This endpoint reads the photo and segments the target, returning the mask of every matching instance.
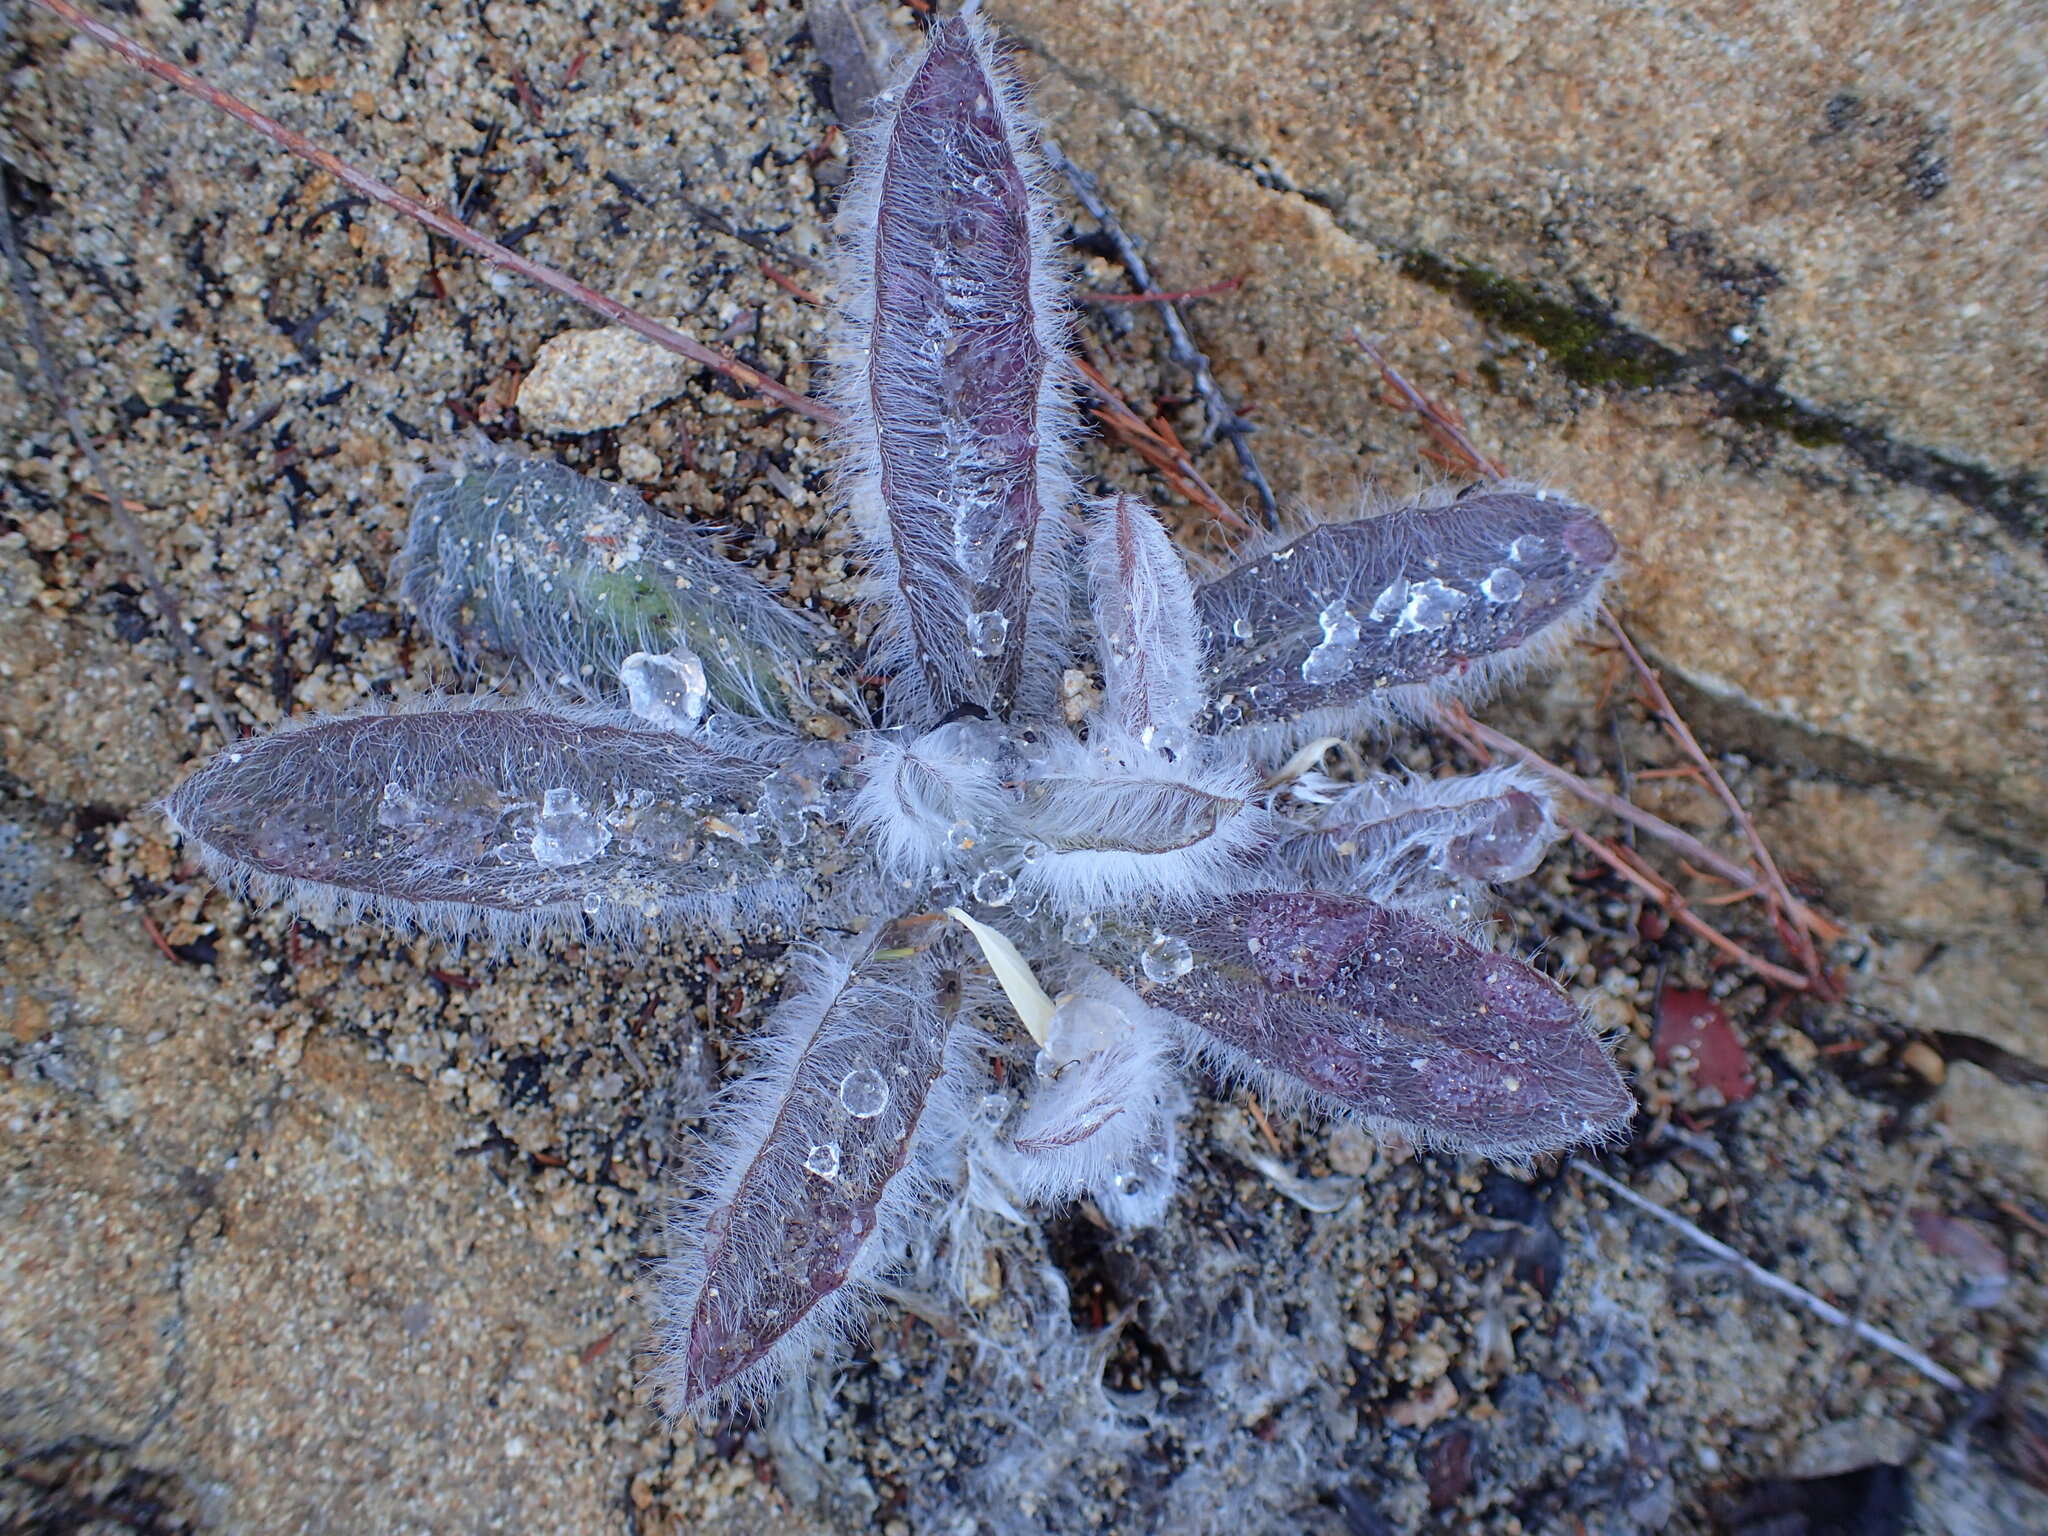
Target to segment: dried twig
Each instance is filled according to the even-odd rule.
[[[1832,1325],[1843,1328],[1906,1363],[1942,1387],[1955,1392],[1967,1391],[1967,1383],[1923,1353],[1900,1339],[1852,1316],[1806,1289],[1764,1268],[1679,1215],[1658,1205],[1588,1163],[1574,1159],[1573,1164],[1581,1175],[1630,1205],[1677,1230],[1697,1246],[1740,1269],[1753,1282],[1800,1305]]]
[[[28,265],[21,252],[8,199],[0,190],[0,244],[27,338],[45,387],[55,403],[76,446],[87,461],[108,506],[115,539],[153,600],[165,629],[190,667],[193,688],[209,711],[225,742],[233,742],[240,735],[213,683],[216,662],[184,624],[180,606],[163,583],[152,553],[133,510],[141,505],[125,497],[80,416],[43,329],[40,306]]]
[[[1256,428],[1237,411],[1215,379],[1207,357],[1196,345],[1173,296],[1157,294],[1152,276],[1134,240],[1124,230],[1100,194],[1095,178],[1068,159],[1055,143],[1047,139],[1042,147],[1050,163],[1066,177],[1082,207],[1094,218],[1130,276],[1138,293],[1156,303],[1169,338],[1169,352],[1175,363],[1189,372],[1207,411],[1207,436],[1228,439],[1242,475],[1259,502],[1262,520],[1268,529],[1278,527],[1278,503],[1248,441]]]
[[[1403,405],[1415,414],[1428,432],[1447,450],[1447,456],[1470,474],[1498,479],[1507,478],[1505,469],[1483,454],[1466,434],[1462,422],[1446,408],[1414,387],[1357,328],[1352,327],[1350,337],[1376,365]]]
[[[836,410],[800,394],[733,357],[712,349],[541,263],[535,262],[484,236],[446,212],[411,198],[352,166],[310,140],[62,0],[35,0],[35,3],[147,73],[183,89],[309,162],[369,199],[413,219],[485,260],[549,289],[675,353],[712,370],[783,407],[830,426],[839,423]]]
[[[1248,1090],[1246,1096],[1249,1110],[1275,1157],[1285,1157],[1285,1152],[1256,1094]]]
[[[763,257],[757,264],[762,275],[794,297],[807,304],[823,307],[825,301],[821,296],[788,276]]]
[[[1668,845],[1680,855],[1741,889],[1756,886],[1756,872],[1718,852],[1686,831],[1544,758],[1540,753],[1461,711],[1436,716],[1440,728],[1485,759],[1489,750],[1501,753],[1561,785],[1583,801],[1637,826]],[[1841,930],[1796,900],[1791,911],[1796,920],[1826,935],[1840,936]]]
[[[1502,750],[1567,787],[1586,800],[1659,837],[1721,875],[1741,891],[1758,890],[1767,900],[1774,925],[1796,954],[1804,971],[1799,987],[1831,998],[1839,988],[1820,961],[1813,939],[1839,939],[1842,931],[1793,897],[1755,825],[1675,707],[1658,678],[1613,613],[1603,604],[1597,612],[1637,675],[1655,715],[1690,761],[1690,767],[1723,803],[1744,835],[1756,865],[1754,872],[1720,856],[1688,834],[1552,764],[1528,748],[1466,717],[1444,720],[1450,732]],[[1505,469],[1478,449],[1455,414],[1410,383],[1380,350],[1354,327],[1349,335],[1380,370],[1400,406],[1412,412],[1443,450],[1437,460],[1475,475],[1505,478]],[[1760,974],[1778,980],[1792,973],[1758,959],[1681,906],[1671,909],[1674,918],[1727,952],[1738,954]],[[1610,864],[1609,847],[1587,839],[1587,845]],[[1641,864],[1621,871],[1644,888]],[[1677,898],[1667,882],[1657,882]]]
[[[1929,1135],[1922,1144],[1877,1249],[1863,1273],[1852,1315],[1854,1322],[1861,1323],[1889,1265],[1892,1254],[1907,1222],[1913,1201],[1932,1161],[1939,1143],[1937,1136]],[[1824,1383],[1819,1400],[1819,1410],[1824,1413],[1840,1382],[1853,1341],[1853,1328],[1839,1342],[1823,1379]]]
[[[1809,977],[1819,983],[1825,975],[1806,925],[1793,916],[1798,907],[1754,822],[1698,742],[1663,687],[1655,671],[1647,663],[1616,618],[1603,605],[1599,616],[1638,673],[1661,723],[1704,775],[1705,781],[1727,809],[1742,832],[1779,912],[1788,920],[1782,923]]]
[[[1132,449],[1167,480],[1180,495],[1212,516],[1241,532],[1250,528],[1205,481],[1175,437],[1142,420],[1098,368],[1077,353],[1074,362],[1098,399],[1092,409],[1106,433]]]
[[[1809,990],[1808,978],[1758,956],[1699,917],[1670,883],[1662,879],[1620,845],[1573,828],[1572,837],[1581,846],[1664,907],[1670,918],[1764,979],[1793,990]]]

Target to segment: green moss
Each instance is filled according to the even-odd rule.
[[[1566,303],[1474,263],[1453,263],[1427,252],[1411,252],[1402,257],[1403,274],[1450,294],[1500,329],[1540,346],[1573,382],[1589,388],[1654,388],[1677,382],[1685,369],[1679,354],[1618,324],[1610,311],[1589,303]]]
[[[1810,448],[1838,446],[1846,441],[1847,423],[1817,411],[1776,390],[1749,386],[1719,391],[1723,414],[1731,421],[1788,436],[1799,445]]]

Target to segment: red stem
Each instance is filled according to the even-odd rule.
[[[316,166],[373,201],[413,219],[485,260],[549,289],[675,353],[718,372],[779,405],[827,425],[839,425],[839,414],[828,406],[800,394],[737,359],[710,348],[549,267],[533,261],[480,234],[448,214],[401,193],[348,164],[301,135],[62,0],[34,0],[41,7],[147,73],[183,89]]]

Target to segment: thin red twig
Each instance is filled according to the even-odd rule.
[[[145,912],[141,914],[141,925],[157,949],[168,959],[176,963],[182,963],[182,959],[170,945],[160,927],[149,913]]]
[[[1625,849],[1574,828],[1571,835],[1577,844],[1658,902],[1673,920],[1760,977],[1791,990],[1812,990],[1812,984],[1807,977],[1760,957],[1706,922],[1690,907],[1676,889],[1637,860],[1629,858]]]
[[[549,289],[679,355],[718,372],[776,404],[827,425],[839,425],[839,414],[828,406],[800,394],[737,359],[717,351],[565,275],[485,237],[447,213],[401,193],[348,164],[310,140],[62,0],[34,0],[41,7],[142,70],[193,95],[311,163],[373,201],[413,219],[485,260]]]
[[[825,302],[820,296],[781,271],[763,257],[757,264],[762,274],[779,287],[801,301],[821,308]]]
[[[1465,432],[1462,425],[1434,401],[1415,388],[1386,358],[1378,348],[1353,326],[1350,337],[1375,364],[1406,406],[1417,415],[1431,435],[1438,438],[1473,474],[1489,476],[1496,479],[1506,478],[1506,470],[1481,452]]]
[[[1548,762],[1537,753],[1465,716],[1460,720],[1443,717],[1453,734],[1503,751],[1561,783],[1586,800],[1649,831],[1723,876],[1744,893],[1754,889],[1764,896],[1775,927],[1796,954],[1805,972],[1798,985],[1832,997],[1838,987],[1819,959],[1814,937],[1839,937],[1842,931],[1793,897],[1753,821],[1686,724],[1657,677],[1614,614],[1603,604],[1596,610],[1637,675],[1660,722],[1690,761],[1690,766],[1730,812],[1751,851],[1755,869],[1745,869],[1670,824]],[[1415,387],[1354,326],[1350,336],[1380,370],[1398,404],[1413,412],[1433,439],[1446,451],[1431,458],[1476,475],[1505,478],[1505,469],[1478,449],[1453,413]],[[1671,915],[1724,948],[1741,949],[1687,910],[1681,901]],[[1743,962],[1776,980],[1792,973],[1782,968],[1749,957]]]
[[[1664,727],[1704,774],[1705,780],[1735,820],[1780,911],[1789,919],[1798,908],[1755,823],[1701,747],[1653,671],[1618,621],[1603,605],[1599,616],[1635,668]],[[1795,919],[1784,925],[1807,975],[1819,979],[1823,971],[1806,925]]]
[[[1128,445],[1160,473],[1185,499],[1240,532],[1250,532],[1250,525],[1230,508],[1206,482],[1170,430],[1165,434],[1139,417],[1101,371],[1085,358],[1077,356],[1075,362],[1098,398],[1092,410],[1107,433]]]

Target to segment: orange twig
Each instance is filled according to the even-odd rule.
[[[181,958],[170,945],[160,927],[151,915],[145,912],[141,914],[141,925],[157,949],[168,959],[176,963],[182,963]]]
[[[1163,435],[1139,417],[1110,382],[1088,359],[1077,356],[1075,362],[1098,398],[1092,409],[1107,433],[1121,441],[1157,470],[1182,497],[1238,531],[1250,531],[1250,525],[1237,515],[1205,481],[1174,437]]]
[[[38,5],[142,70],[193,95],[311,163],[374,202],[405,215],[485,260],[549,289],[679,355],[718,372],[779,405],[827,425],[838,425],[839,415],[830,407],[799,394],[737,359],[706,346],[549,267],[533,261],[484,236],[447,213],[405,195],[347,163],[300,134],[62,0],[34,0]]]
[[[1499,479],[1506,478],[1505,469],[1481,453],[1458,422],[1446,409],[1414,387],[1385,357],[1378,348],[1353,327],[1350,333],[1351,338],[1379,368],[1401,403],[1416,415],[1429,433],[1447,449],[1451,458],[1471,473]]]
[[[1256,1094],[1247,1090],[1248,1108],[1269,1146],[1276,1157],[1284,1158],[1286,1155],[1264,1111]]]
[[[764,258],[759,260],[758,267],[762,274],[772,282],[801,301],[822,308],[825,302],[820,296],[784,273]]]
[[[1813,990],[1809,978],[1758,956],[1715,928],[1697,915],[1673,886],[1632,858],[1617,844],[1609,844],[1574,827],[1573,840],[1635,886],[1646,892],[1666,910],[1673,920],[1760,977],[1792,990]]]
[[[1603,605],[1598,614],[1638,673],[1662,724],[1703,774],[1708,785],[1727,808],[1741,830],[1785,928],[1808,976],[1819,982],[1823,972],[1808,926],[1796,915],[1800,910],[1754,822],[1700,745],[1664,689],[1654,669],[1650,667],[1618,621]]]

